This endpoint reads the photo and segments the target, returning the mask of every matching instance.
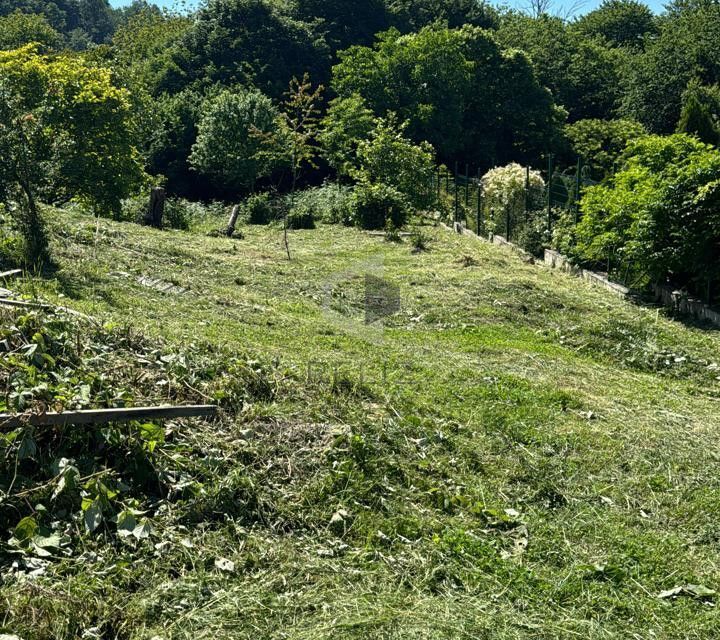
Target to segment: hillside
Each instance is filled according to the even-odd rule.
[[[2,309],[4,339],[23,357],[21,336],[43,331],[51,359],[30,372],[8,357],[0,365],[7,398],[18,370],[58,398],[87,380],[86,404],[98,406],[124,400],[219,401],[224,410],[218,422],[174,421],[143,450],[153,481],[132,478],[134,453],[86,460],[88,473],[124,486],[147,535],[120,536],[109,514],[129,508],[129,497],[109,496],[103,525],[84,534],[79,495],[61,509],[53,502],[54,475],[46,473],[33,486],[32,465],[17,456],[13,480],[2,478],[6,540],[21,517],[32,515],[63,532],[63,540],[34,551],[6,545],[18,564],[0,577],[0,631],[27,638],[92,637],[151,638],[708,638],[717,628],[719,478],[720,334],[674,321],[659,310],[636,306],[566,275],[528,264],[500,248],[423,224],[427,251],[338,225],[291,233],[289,263],[276,227],[243,226],[243,239],[211,237],[201,232],[164,232],[56,211],[51,224],[55,276],[21,281],[21,291],[90,315],[100,324],[63,314],[54,319]],[[368,274],[399,286],[401,308],[381,326],[364,324],[364,286]],[[49,458],[71,445],[56,433],[35,437]],[[132,427],[116,450],[133,452]]]

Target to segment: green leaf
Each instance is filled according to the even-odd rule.
[[[27,542],[34,536],[38,528],[38,525],[36,521],[33,517],[28,516],[20,520],[20,521],[16,526],[14,530],[14,536],[21,542]]]
[[[127,537],[133,534],[137,524],[136,518],[132,512],[128,510],[126,510],[117,515],[117,533],[122,537]]]
[[[102,508],[99,500],[97,499],[92,501],[84,512],[84,521],[87,532],[91,533],[94,532],[101,523],[103,519]]]
[[[141,524],[138,524],[132,532],[132,535],[139,540],[149,538],[153,530],[152,526],[148,520],[144,520]]]

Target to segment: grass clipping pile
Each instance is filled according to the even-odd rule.
[[[4,523],[0,547],[1,581],[44,574],[49,564],[69,558],[88,557],[88,541],[133,547],[152,536],[157,523],[187,525],[204,516],[212,501],[204,486],[234,466],[233,418],[257,398],[271,399],[275,391],[272,371],[256,361],[223,352],[208,345],[190,344],[184,353],[171,353],[126,328],[99,325],[62,312],[1,310],[0,315],[0,383],[5,392],[0,399],[0,413],[21,413],[138,406],[166,403],[219,403],[222,417],[212,423],[196,419],[58,427],[26,425],[12,430],[0,427],[0,522]]]

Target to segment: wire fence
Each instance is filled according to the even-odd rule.
[[[585,187],[598,183],[591,178],[593,169],[579,158],[574,165],[562,167],[555,163],[554,158],[549,156],[546,168],[539,170],[524,166],[525,181],[522,192],[500,202],[490,197],[484,192],[483,178],[484,174],[479,168],[474,170],[467,164],[454,163],[452,168],[442,165],[437,167],[432,180],[433,197],[437,206],[451,221],[461,223],[479,235],[496,234],[508,240],[528,244],[525,248],[530,250],[537,249],[537,245],[550,239],[558,216],[568,212],[573,214],[575,224],[581,219],[580,197]],[[543,187],[530,178],[540,173]]]

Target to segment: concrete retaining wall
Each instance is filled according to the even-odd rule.
[[[663,285],[653,285],[652,289],[655,295],[656,299],[677,312],[695,317],[699,320],[709,322],[716,326],[720,327],[720,313],[712,309],[699,300],[691,298],[682,292],[675,290],[670,287]]]
[[[544,253],[544,261],[546,265],[552,268],[556,268],[581,278],[587,281],[602,287],[621,297],[628,297],[631,292],[627,287],[611,281],[603,274],[583,269],[571,264],[565,256],[553,250],[546,249]]]

